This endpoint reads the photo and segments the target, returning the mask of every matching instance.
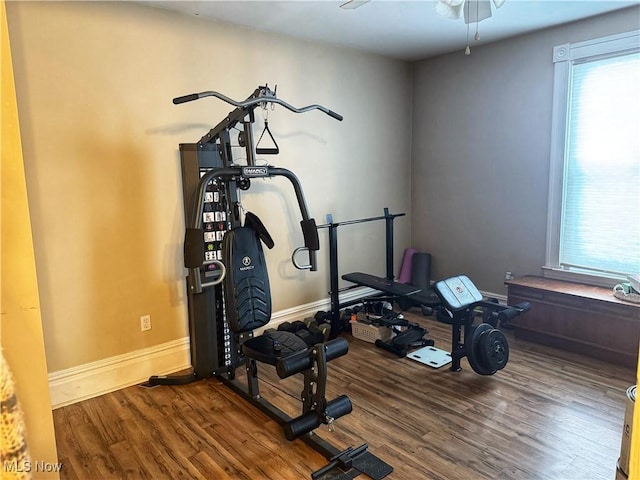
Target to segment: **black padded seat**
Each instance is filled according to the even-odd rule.
[[[342,279],[360,285],[372,288],[397,297],[405,298],[415,304],[434,307],[440,304],[441,300],[432,288],[423,289],[408,284],[404,284],[391,280],[360,272],[355,272],[342,275]]]
[[[300,351],[308,349],[307,344],[299,337],[293,333],[268,329],[262,335],[249,339],[242,344],[243,353],[246,357],[255,359],[257,361],[275,366],[279,360]]]
[[[342,279],[360,285],[372,288],[392,295],[401,296],[408,296],[413,295],[421,291],[421,289],[407,284],[400,283],[384,278],[360,272],[351,273],[342,275]]]
[[[414,303],[418,305],[422,305],[426,306],[433,307],[439,306],[442,302],[438,296],[433,288],[428,288],[420,291],[407,297],[409,301]]]

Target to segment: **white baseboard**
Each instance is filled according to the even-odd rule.
[[[55,409],[144,382],[152,375],[165,375],[191,367],[188,336],[152,347],[135,351],[63,370],[50,373],[48,377],[52,408]],[[281,322],[299,320],[313,315],[320,310],[328,310],[330,306],[329,298],[275,312],[268,328],[276,328]],[[367,287],[361,287],[341,294],[340,302],[347,302],[374,294],[379,292]],[[500,303],[506,304],[506,296],[487,292],[482,292],[485,297],[494,297],[499,299]],[[262,329],[258,329],[255,334],[260,334]]]
[[[487,298],[496,298],[499,302],[499,304],[504,305],[508,304],[507,303],[507,296],[503,294],[491,293],[493,292],[480,291],[480,293],[484,296],[485,300]]]
[[[50,395],[53,409],[58,408],[101,395],[145,381],[152,374],[162,375],[186,369],[190,367],[189,338],[185,337],[152,347],[59,371],[53,372],[48,375]]]
[[[135,351],[63,370],[49,373],[48,377],[52,408],[55,409],[144,382],[152,375],[165,375],[191,367],[188,336],[152,347]],[[275,328],[282,322],[299,320],[313,315],[320,310],[326,310],[330,308],[329,298],[276,312],[274,312],[268,328]],[[340,302],[346,302],[376,293],[375,290],[364,287],[348,291],[341,296]],[[262,333],[257,329],[256,334]]]

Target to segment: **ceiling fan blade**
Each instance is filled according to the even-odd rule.
[[[368,3],[372,0],[348,0],[348,1],[340,5],[340,8],[347,9],[355,9],[360,7],[367,3]]]
[[[436,12],[440,15],[447,18],[456,19],[462,18],[463,14],[464,0],[438,0],[435,6]]]

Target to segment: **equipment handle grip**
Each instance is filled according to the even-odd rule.
[[[339,121],[341,121],[343,120],[343,116],[337,113],[330,110],[326,110],[325,113],[326,113],[333,118]]]
[[[197,294],[202,293],[203,288],[206,288],[220,284],[224,279],[226,275],[226,267],[221,261],[215,260],[204,262],[202,266],[214,264],[218,266],[219,272],[218,276],[210,282],[202,282],[200,267],[189,268],[190,287],[193,293]]]
[[[265,147],[265,148],[260,147],[256,147],[256,154],[261,155],[275,155],[279,154],[279,148],[269,148]]]
[[[302,220],[300,223],[303,234],[304,242],[306,247],[310,250],[318,251],[320,247],[319,244],[319,237],[316,226],[315,219],[309,218],[310,219]]]
[[[174,98],[173,100],[173,104],[179,104],[188,102],[196,100],[200,98],[199,94],[195,93],[194,94],[190,94]]]
[[[261,94],[255,97],[253,96],[245,101],[241,102],[236,101],[216,91],[206,91],[175,98],[173,100],[173,104],[183,103],[210,96],[213,96],[230,104],[240,108],[245,108],[260,104],[272,103],[280,105],[295,113],[305,113],[309,111],[317,109],[337,120],[342,121],[344,117],[320,105],[310,105],[299,108],[295,107],[276,97],[274,92],[264,90],[260,90]],[[253,94],[257,95],[258,91]]]
[[[293,264],[297,269],[302,270],[309,270],[314,271],[315,267],[313,263],[313,252],[306,247],[302,246],[295,249],[292,254],[291,259]],[[296,257],[298,253],[305,251],[309,253],[310,261],[308,264],[303,264],[299,263]]]
[[[209,264],[213,264],[217,265],[220,272],[218,277],[213,280],[209,282],[202,283],[202,287],[208,287],[217,285],[223,282],[226,275],[226,268],[224,264],[220,261],[216,260],[212,260],[204,263],[205,265]]]
[[[203,252],[205,251],[204,230],[200,228],[187,228],[185,232],[184,249],[184,266],[187,268],[197,268],[203,266]]]

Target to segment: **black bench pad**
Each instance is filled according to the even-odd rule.
[[[341,279],[360,285],[372,288],[396,296],[405,297],[419,305],[434,306],[441,303],[440,299],[432,289],[423,290],[414,286],[397,282],[384,278],[360,272],[344,274]]]

